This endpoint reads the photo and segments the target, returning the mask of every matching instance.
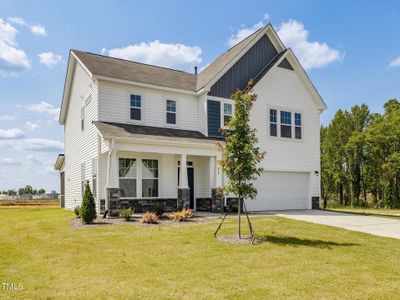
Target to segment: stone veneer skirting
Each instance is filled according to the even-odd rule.
[[[196,198],[196,210],[198,211],[211,212],[212,208],[212,199],[210,198]]]

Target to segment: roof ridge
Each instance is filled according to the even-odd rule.
[[[83,51],[74,49],[70,49],[70,51],[74,52],[78,52],[86,54],[93,55],[105,58],[107,59],[111,59],[118,60],[130,63],[139,64],[152,67],[168,70],[172,71],[179,72],[191,75],[198,75],[193,73],[192,73],[181,70],[166,67],[150,64],[137,61],[129,60],[111,56],[104,55],[87,51]]]

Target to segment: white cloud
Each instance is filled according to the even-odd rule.
[[[265,25],[266,24],[262,21],[260,22],[259,22],[250,27],[244,27],[240,29],[234,34],[230,37],[227,43],[229,47],[232,47],[250,35],[257,30]],[[264,19],[265,21],[265,17],[264,15]]]
[[[32,132],[33,131],[34,131],[40,127],[39,124],[28,121],[26,122],[25,123],[25,127],[27,130]]]
[[[10,129],[0,129],[0,140],[9,139],[20,139],[25,137],[25,132],[20,129],[16,128],[12,128]]]
[[[282,22],[278,28],[277,33],[282,40],[286,47],[290,47],[298,58],[300,62],[305,69],[317,69],[322,68],[334,62],[341,61],[344,55],[339,50],[329,47],[325,42],[313,42],[309,41],[309,33],[301,22],[291,19],[286,22]]]
[[[23,138],[25,139],[13,140],[0,140],[0,148],[7,149],[21,150],[39,152],[58,152],[63,150],[63,143],[59,141],[45,138]]]
[[[31,31],[34,35],[41,36],[46,36],[47,34],[47,33],[44,26],[40,25],[41,24],[38,24],[34,25],[30,25],[29,27]]]
[[[263,20],[269,20],[270,19],[270,15],[267,13],[265,13],[263,17]]]
[[[309,33],[301,22],[290,19],[289,20],[280,24],[277,28],[277,33],[285,45],[287,47],[291,48],[305,69],[322,68],[336,61],[342,61],[344,54],[338,50],[330,47],[325,43],[316,41],[313,42],[309,41]],[[265,25],[265,20],[269,19],[269,14],[264,14],[264,20],[249,27],[243,27],[230,37],[227,44],[231,47],[239,42],[260,28]]]
[[[0,115],[0,121],[10,121],[15,120],[16,117],[12,115]]]
[[[400,67],[400,57],[397,57],[397,58],[393,60],[389,63],[389,67],[393,68],[396,67]]]
[[[9,17],[8,20],[10,23],[16,24],[22,26],[26,25],[26,23],[24,19],[19,17]]]
[[[20,160],[16,160],[11,158],[0,158],[0,165],[3,166],[19,166],[21,165],[21,161]]]
[[[31,66],[26,54],[24,51],[18,48],[18,44],[16,40],[16,36],[18,32],[11,24],[6,22],[0,18],[0,75],[3,76],[9,75],[13,75],[20,71],[30,68]]]
[[[62,56],[51,52],[43,52],[38,55],[40,60],[40,63],[44,64],[49,67],[55,66],[56,65],[62,61]]]
[[[24,108],[30,111],[38,113],[45,113],[54,117],[55,120],[59,119],[58,118],[59,113],[60,109],[44,101],[41,101],[40,103],[28,105],[25,105]],[[17,105],[17,107],[20,107],[20,105]]]
[[[193,68],[201,63],[202,59],[201,58],[202,51],[200,47],[196,46],[189,46],[181,44],[172,44],[162,43],[156,39],[155,41],[147,43],[143,42],[139,44],[130,45],[126,47],[107,50],[103,48],[101,53],[111,56],[124,59],[138,61],[144,63],[150,64],[193,72]]]
[[[44,26],[40,24],[34,24],[36,25],[28,24],[23,18],[17,17],[9,17],[8,20],[11,23],[29,28],[29,29],[34,35],[41,36],[46,36],[47,34],[46,30]]]

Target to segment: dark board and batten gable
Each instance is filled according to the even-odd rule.
[[[211,87],[209,95],[224,98],[229,98],[234,93],[236,89],[241,89],[245,88],[249,80],[255,78],[270,62],[278,53],[271,41],[265,34],[264,36],[257,41],[226,73]]]
[[[221,119],[220,121],[221,115],[221,106],[219,101],[209,100],[207,102],[207,108],[208,128],[208,136],[211,137],[222,137],[221,132],[220,134],[220,129]]]
[[[293,68],[287,59],[288,58],[284,58],[278,66],[279,67],[291,70],[295,70]]]

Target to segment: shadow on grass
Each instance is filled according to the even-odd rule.
[[[339,243],[331,241],[318,240],[310,239],[304,239],[295,237],[285,236],[277,236],[265,235],[259,237],[262,241],[285,246],[285,245],[292,246],[303,246],[319,248],[326,248],[330,249],[333,247],[346,247],[359,246],[359,244],[353,243]]]

